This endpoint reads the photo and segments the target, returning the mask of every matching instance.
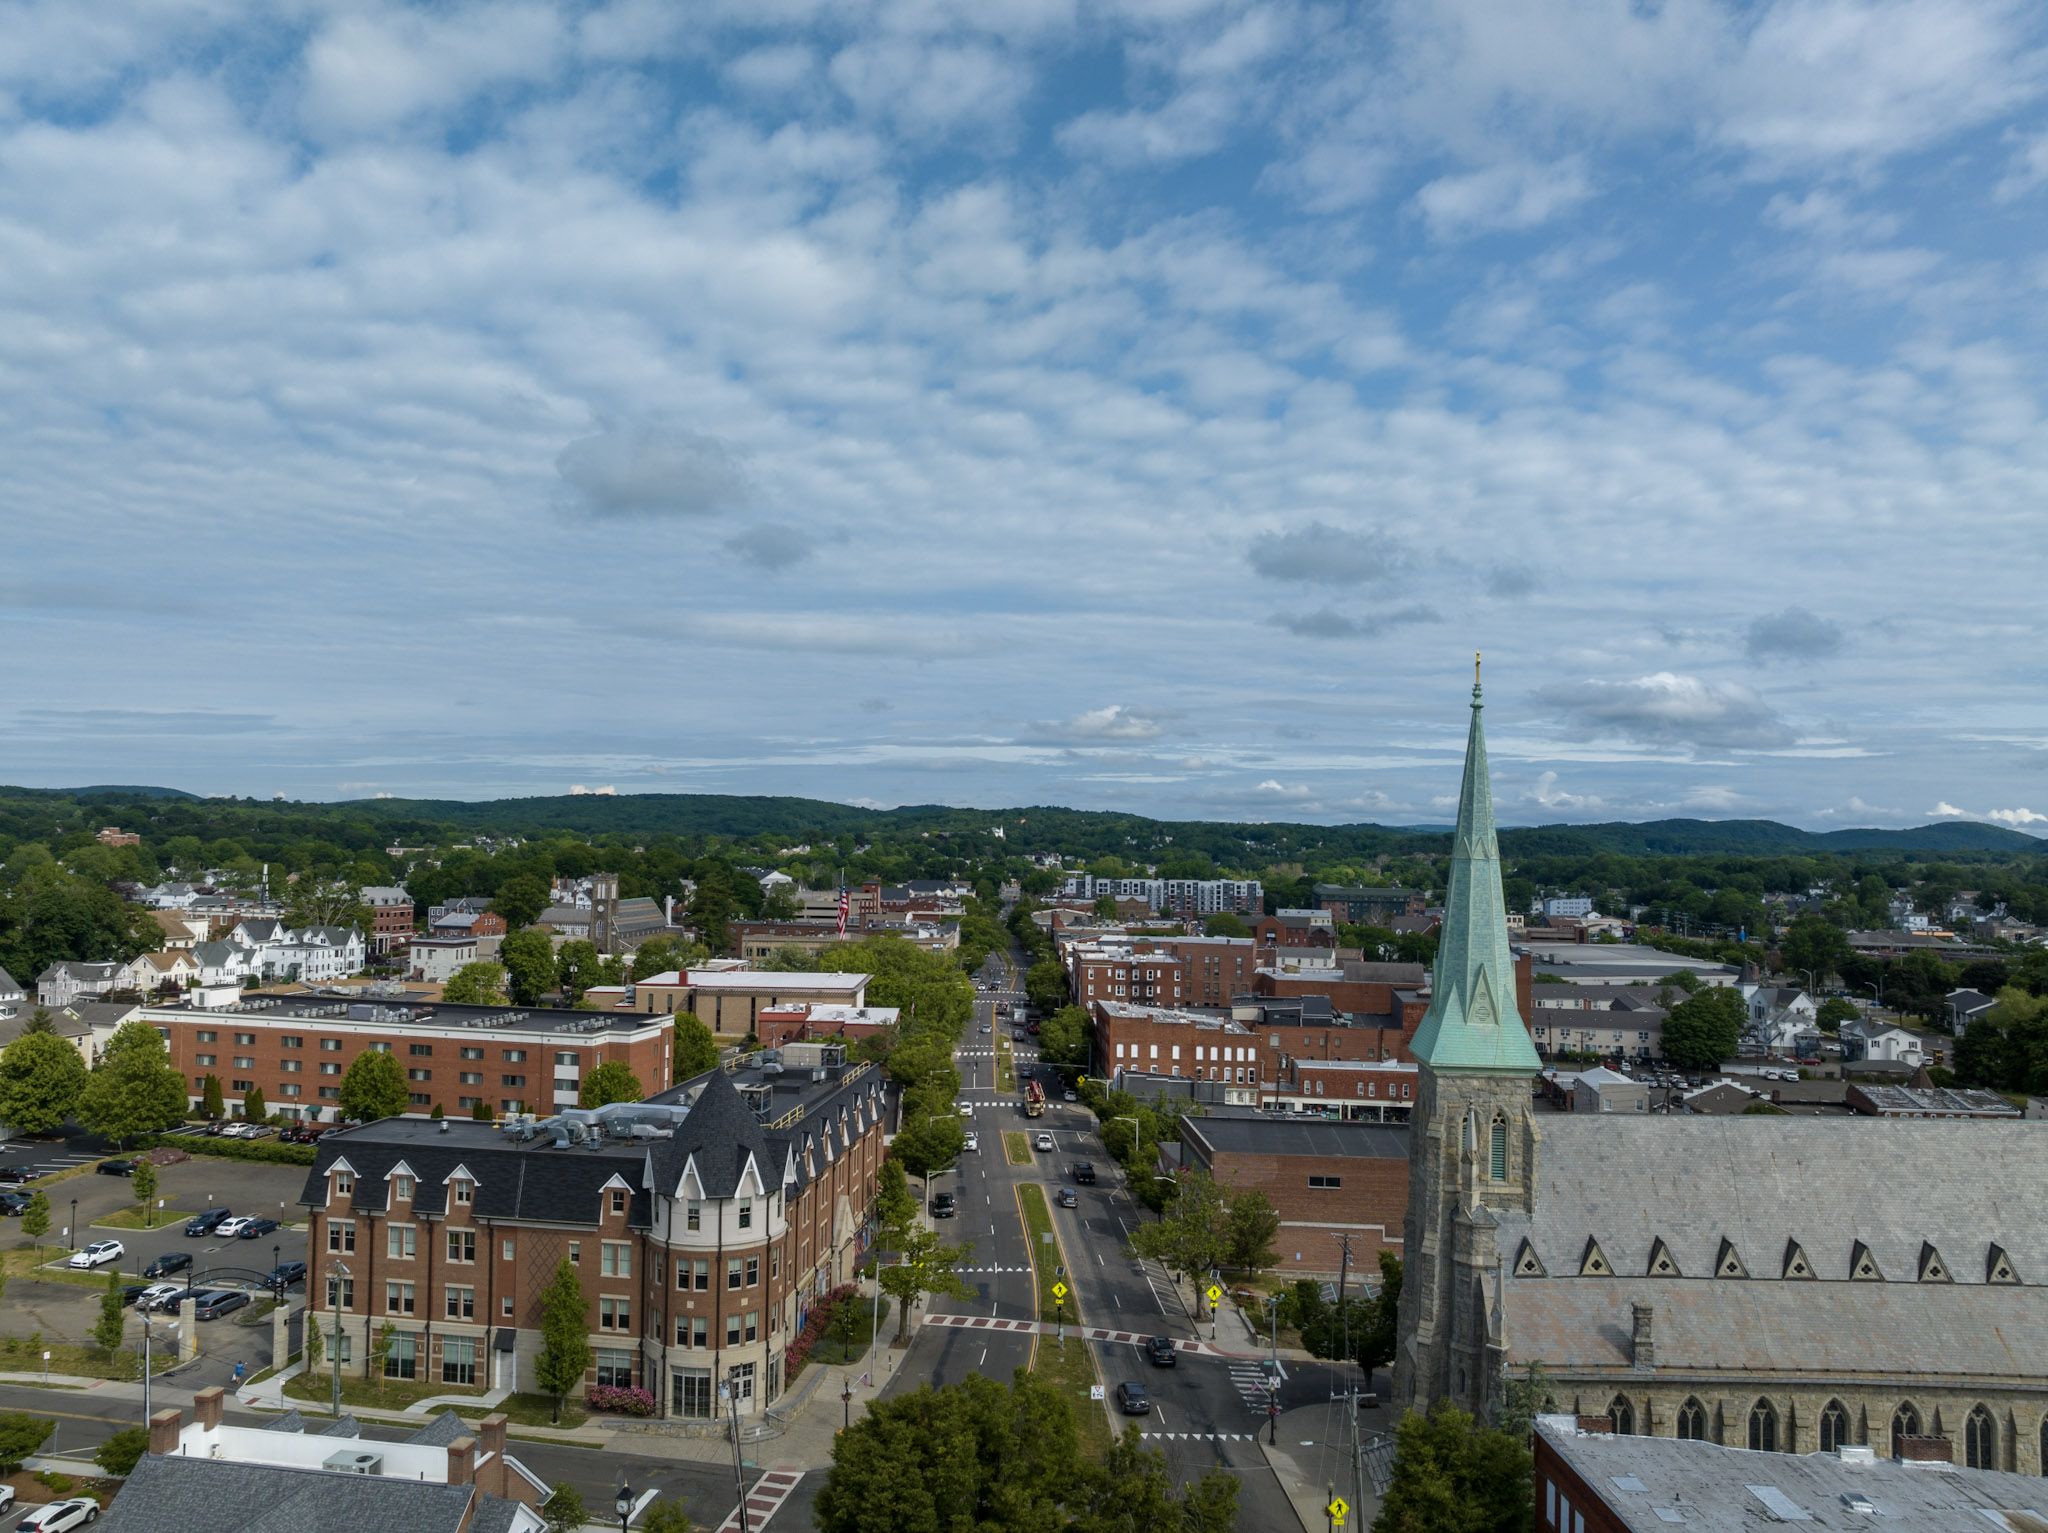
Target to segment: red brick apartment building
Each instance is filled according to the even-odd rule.
[[[397,1327],[383,1376],[432,1382],[455,1391],[534,1388],[543,1291],[565,1260],[581,1280],[593,1362],[584,1383],[649,1389],[663,1418],[708,1419],[719,1414],[719,1386],[731,1385],[742,1415],[760,1413],[784,1391],[784,1354],[816,1299],[852,1279],[862,1256],[883,1144],[886,1097],[882,1074],[834,1049],[822,1082],[807,1071],[708,1073],[643,1102],[499,1126],[455,1120],[387,1119],[323,1136],[300,1201],[310,1210],[311,1318],[329,1328],[328,1364],[367,1377],[380,1328]]]
[[[651,1094],[671,1085],[672,1023],[670,1018],[527,1008],[469,1006],[410,1000],[365,1000],[359,993],[238,994],[229,1006],[208,1007],[195,1000],[144,1007],[140,1015],[166,1038],[171,1063],[186,1079],[191,1103],[199,1104],[208,1074],[218,1077],[231,1110],[250,1090],[260,1088],[270,1110],[307,1122],[338,1120],[339,1086],[350,1062],[367,1049],[391,1054],[409,1079],[411,1111],[425,1115],[438,1105],[446,1114],[469,1117],[480,1101],[495,1114],[575,1104],[584,1077],[603,1062],[624,1062]]]
[[[1276,1244],[1279,1271],[1286,1275],[1336,1276],[1343,1262],[1343,1236],[1349,1236],[1351,1272],[1377,1276],[1380,1250],[1401,1254],[1409,1183],[1409,1131],[1367,1123],[1289,1120],[1262,1116],[1218,1115],[1183,1119],[1181,1142],[1187,1165],[1209,1173],[1219,1186],[1237,1192],[1260,1190],[1282,1217]]]

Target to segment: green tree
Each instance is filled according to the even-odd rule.
[[[565,942],[555,956],[557,980],[566,998],[573,1004],[593,985],[602,982],[602,961],[594,945],[586,940],[579,939]]]
[[[1852,955],[1846,936],[1839,926],[1816,914],[1804,914],[1793,920],[1780,939],[1779,948],[1781,959],[1788,970],[1812,972],[1816,984],[1824,982],[1830,974],[1837,973]]]
[[[673,1079],[680,1082],[719,1067],[720,1049],[710,1028],[692,1013],[683,1013],[676,1017],[673,1029]]]
[[[437,1123],[445,1119],[446,1114],[444,1105],[437,1100],[433,1105],[428,1115],[430,1120]]]
[[[1086,1066],[1090,1058],[1093,1029],[1092,1020],[1086,1008],[1076,1005],[1058,1008],[1040,1024],[1039,1049],[1042,1058],[1051,1063]]]
[[[580,1385],[591,1362],[586,1303],[576,1268],[564,1257],[541,1296],[541,1346],[535,1362],[536,1379],[542,1391],[553,1398],[553,1419],[558,1422],[562,1401],[569,1392]]]
[[[1261,1191],[1249,1190],[1230,1199],[1222,1237],[1224,1259],[1227,1265],[1254,1275],[1273,1264],[1275,1257],[1273,1243],[1280,1229],[1281,1217]]]
[[[1732,987],[1705,987],[1671,1009],[1661,1032],[1664,1055],[1685,1070],[1706,1070],[1718,1067],[1721,1062],[1734,1056],[1747,1015],[1741,994]]]
[[[1824,1032],[1838,1033],[1842,1024],[1857,1017],[1860,1013],[1855,1003],[1838,995],[1821,1001],[1816,1014],[1817,1026]]]
[[[1372,1533],[1521,1533],[1534,1525],[1532,1460],[1528,1448],[1501,1431],[1480,1427],[1446,1400],[1438,1402],[1427,1417],[1410,1410],[1399,1423],[1392,1479]]]
[[[23,1134],[40,1135],[51,1133],[77,1112],[89,1082],[89,1074],[77,1048],[50,1029],[30,1028],[0,1054],[0,1120]],[[47,1022],[48,1014],[39,1008],[37,1014]]]
[[[504,967],[494,962],[479,961],[463,965],[449,979],[443,987],[443,1000],[451,1004],[494,1006],[507,1004]]]
[[[644,1095],[642,1084],[631,1068],[621,1061],[608,1061],[599,1065],[581,1083],[578,1106],[588,1109],[618,1102],[640,1102]]]
[[[1231,912],[1221,912],[1207,918],[1204,924],[1204,934],[1211,937],[1248,939],[1252,934],[1251,929],[1241,917]]]
[[[1364,1336],[1353,1339],[1354,1359],[1365,1372],[1365,1390],[1371,1392],[1375,1368],[1393,1365],[1398,1337],[1398,1311],[1403,1278],[1402,1260],[1384,1248],[1378,1255],[1382,1286],[1372,1302],[1369,1326]]]
[[[551,892],[548,884],[535,874],[520,874],[506,880],[499,887],[492,899],[490,908],[505,919],[508,931],[516,933],[531,925],[549,905]]]
[[[218,1120],[225,1115],[224,1095],[221,1081],[216,1074],[209,1073],[206,1077],[202,1095],[202,1109],[208,1119]]]
[[[670,1500],[660,1500],[650,1506],[639,1522],[640,1533],[692,1533],[693,1525],[681,1503]]]
[[[489,1122],[493,1121],[494,1114],[487,1100],[478,1098],[472,1108],[472,1119],[476,1121]]]
[[[541,1510],[547,1524],[548,1533],[579,1533],[589,1519],[586,1505],[579,1490],[569,1481],[556,1481],[551,1488],[549,1497]]]
[[[1219,1263],[1222,1254],[1225,1211],[1223,1196],[1212,1178],[1199,1170],[1184,1170],[1178,1175],[1176,1193],[1156,1222],[1139,1224],[1131,1231],[1130,1246],[1137,1255],[1160,1260],[1177,1271],[1188,1273],[1195,1279],[1198,1318],[1206,1300],[1204,1276]]]
[[[1096,897],[1093,908],[1093,914],[1098,918],[1108,920],[1116,919],[1118,910],[1115,898],[1107,893]]]
[[[376,1380],[380,1399],[384,1396],[386,1369],[385,1365],[396,1337],[395,1323],[387,1319],[379,1326],[369,1350],[369,1358],[371,1377]]]
[[[549,934],[535,927],[514,932],[506,937],[500,947],[500,957],[509,976],[512,999],[516,1005],[532,1006],[556,986],[558,977],[556,957]]]
[[[97,1068],[93,1070],[80,1105],[79,1117],[86,1125],[107,1137],[121,1142],[134,1135],[160,1130],[181,1120],[188,1104],[184,1077],[170,1066],[165,1041],[151,1024],[138,1020],[123,1024],[110,1038]]]
[[[344,1117],[365,1123],[404,1114],[410,1106],[410,1093],[403,1068],[393,1055],[377,1049],[365,1049],[352,1060],[339,1088],[338,1109]]]
[[[345,927],[368,935],[374,927],[374,911],[362,900],[360,886],[341,880],[324,880],[303,875],[287,887],[283,923],[294,928],[317,927]]]
[[[891,1146],[892,1154],[899,1159],[907,1172],[923,1179],[957,1161],[965,1142],[965,1131],[957,1116],[926,1112],[912,1118],[903,1125]]]
[[[2048,999],[2034,996],[2015,985],[2000,991],[1995,1005],[1971,1023],[1954,1048],[1955,1072],[1959,1081],[1968,1086],[2033,1094],[2048,1092]]]
[[[1551,1398],[1550,1379],[1542,1363],[1533,1359],[1528,1365],[1522,1379],[1504,1374],[1501,1394],[1494,1425],[1513,1442],[1526,1444],[1530,1441],[1536,1416],[1556,1410]]]
[[[1032,964],[1025,974],[1025,989],[1030,1002],[1040,1013],[1052,1013],[1069,1002],[1068,984],[1065,970],[1056,957],[1048,956]]]
[[[252,1085],[247,1090],[240,1105],[240,1114],[246,1121],[259,1122],[266,1120],[268,1116],[267,1103],[260,1086]]]
[[[974,1298],[977,1292],[958,1276],[956,1268],[973,1255],[972,1241],[955,1246],[945,1244],[934,1231],[917,1226],[903,1232],[898,1243],[897,1260],[881,1267],[879,1277],[883,1291],[896,1299],[899,1306],[897,1340],[900,1344],[907,1335],[910,1310],[924,1294],[943,1295],[964,1299]]]
[[[39,1190],[32,1194],[29,1205],[22,1215],[21,1228],[36,1243],[36,1260],[40,1263],[40,1239],[50,1231],[52,1219],[51,1206],[47,1193]]]
[[[1227,1470],[1211,1468],[1199,1481],[1183,1486],[1169,1469],[1164,1453],[1144,1447],[1138,1428],[1130,1426],[1117,1438],[1100,1464],[1083,1464],[1067,1503],[1072,1511],[1067,1533],[1125,1533],[1129,1530],[1171,1530],[1175,1533],[1234,1533],[1238,1525],[1238,1478]]]
[[[126,1477],[148,1450],[149,1432],[145,1427],[128,1427],[116,1431],[94,1451],[94,1461],[103,1472],[113,1477]]]
[[[26,1459],[34,1455],[55,1429],[55,1420],[17,1412],[0,1413],[0,1475],[19,1474]]]
[[[99,1314],[91,1329],[91,1337],[99,1347],[110,1354],[120,1347],[125,1335],[126,1314],[121,1295],[122,1275],[117,1262],[108,1269],[106,1286],[102,1296]]]
[[[310,1303],[304,1317],[303,1333],[305,1366],[309,1372],[318,1372],[324,1359],[325,1338],[322,1326],[323,1317]]]
[[[908,1189],[905,1169],[900,1161],[892,1156],[883,1160],[878,1175],[875,1209],[877,1224],[884,1238],[892,1242],[898,1239],[914,1225],[919,1211],[918,1199]]]
[[[150,1203],[155,1196],[158,1185],[158,1174],[156,1165],[146,1158],[138,1160],[131,1178],[131,1189],[134,1197],[145,1213],[145,1227],[147,1227],[147,1215]]]

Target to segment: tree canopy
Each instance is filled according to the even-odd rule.
[[[37,1135],[49,1133],[78,1111],[89,1081],[88,1069],[74,1044],[52,1031],[30,1029],[0,1052],[0,1120],[22,1133]]]
[[[109,1040],[83,1094],[78,1111],[79,1119],[102,1135],[117,1140],[166,1128],[181,1120],[189,1103],[184,1077],[170,1066],[166,1043],[154,1027],[139,1019],[121,1025]]]
[[[1666,1017],[1662,1033],[1664,1055],[1682,1068],[1692,1070],[1711,1070],[1735,1055],[1747,1015],[1742,996],[1732,987],[1708,986],[1674,1006]]]
[[[509,979],[512,1000],[516,1005],[529,1006],[538,1003],[543,995],[553,990],[558,982],[557,962],[550,936],[543,930],[531,928],[510,933],[500,945],[500,957]]]
[[[506,972],[503,966],[491,961],[478,961],[461,966],[448,980],[444,986],[442,999],[451,1004],[483,1005],[507,1005]]]
[[[642,1084],[636,1074],[623,1061],[608,1061],[601,1064],[583,1079],[579,1095],[579,1107],[594,1108],[617,1102],[640,1102],[645,1095]]]
[[[402,1115],[410,1105],[410,1092],[403,1068],[394,1056],[380,1050],[366,1049],[352,1060],[339,1088],[338,1107],[344,1117],[364,1122]]]
[[[1372,1533],[1523,1533],[1534,1525],[1532,1458],[1527,1447],[1504,1432],[1480,1426],[1446,1400],[1438,1402],[1427,1417],[1410,1410],[1399,1423],[1392,1479]]]
[[[676,1017],[673,1028],[673,1078],[680,1082],[718,1067],[720,1055],[715,1036],[707,1025],[693,1013],[683,1013]]]

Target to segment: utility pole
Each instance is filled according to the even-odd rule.
[[[1277,1423],[1279,1412],[1279,1388],[1280,1370],[1277,1356],[1278,1312],[1280,1298],[1277,1294],[1268,1297],[1271,1325],[1271,1348],[1270,1375],[1268,1381],[1270,1397],[1269,1412],[1269,1445],[1277,1446]]]

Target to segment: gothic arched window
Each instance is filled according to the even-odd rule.
[[[1850,1422],[1846,1409],[1839,1400],[1831,1400],[1822,1410],[1819,1422],[1820,1452],[1833,1454],[1850,1441]]]
[[[1996,1424],[1990,1411],[1982,1404],[1978,1404],[1970,1413],[1965,1425],[1966,1465],[1973,1469],[1994,1469],[1998,1467],[1996,1452]]]
[[[1490,1133],[1490,1174],[1493,1181],[1506,1181],[1508,1176],[1508,1133],[1505,1118],[1496,1115],[1492,1123]]]
[[[1772,1452],[1777,1451],[1778,1419],[1776,1410],[1768,1400],[1760,1398],[1751,1409],[1748,1426],[1750,1450]]]
[[[1696,1398],[1688,1398],[1678,1411],[1676,1421],[1676,1436],[1680,1439],[1703,1441],[1707,1439],[1707,1417],[1704,1408]],[[2044,1436],[2048,1436],[2048,1428],[2044,1428]]]
[[[1900,1455],[1902,1438],[1921,1436],[1921,1419],[1916,1407],[1910,1402],[1904,1402],[1896,1409],[1892,1423],[1892,1454],[1895,1458]]]
[[[1609,1413],[1615,1433],[1619,1435],[1635,1435],[1635,1420],[1632,1404],[1627,1397],[1617,1395],[1610,1406]]]

